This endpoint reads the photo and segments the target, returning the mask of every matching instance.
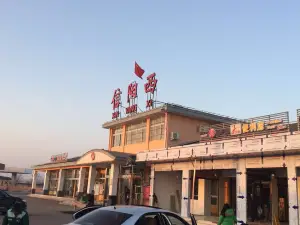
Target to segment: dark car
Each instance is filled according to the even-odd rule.
[[[23,207],[26,211],[27,205],[26,201],[18,197],[13,196],[9,194],[5,191],[4,190],[0,190],[0,213],[6,213],[8,209],[10,209],[16,201],[17,202],[21,202],[23,205]]]

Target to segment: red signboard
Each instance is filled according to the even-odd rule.
[[[112,119],[115,119],[119,117],[120,115],[120,111],[119,111],[121,104],[121,96],[122,92],[121,92],[120,88],[119,88],[114,91],[114,93],[113,98],[111,103],[113,106],[114,113],[113,111],[112,115]]]
[[[112,120],[113,119],[117,119],[121,117],[121,108],[125,109],[126,114],[135,114],[137,113],[139,108],[138,105],[138,83],[134,81],[128,85],[127,94],[127,100],[128,106],[122,106],[121,96],[122,92],[121,92],[120,88],[116,89],[114,92],[113,98],[111,102],[113,106]],[[146,105],[146,109],[150,109],[154,108],[156,104],[157,86],[158,79],[156,79],[156,73],[153,73],[149,75],[148,74],[146,83],[144,85],[144,90],[147,96]],[[141,80],[144,73],[144,71],[136,62],[135,64],[135,73]]]
[[[144,86],[145,93],[147,94],[146,107],[148,109],[150,109],[154,107],[153,102],[154,102],[155,94],[157,90],[157,84],[158,80],[156,78],[156,73],[151,73],[147,78],[147,82]]]
[[[67,161],[68,155],[68,153],[61,153],[63,154],[55,155],[51,156],[51,162],[62,162]]]
[[[129,105],[126,109],[126,114],[130,114],[137,113],[137,104],[136,102],[138,95],[137,96],[138,83],[134,82],[133,81],[130,85],[129,83],[127,97],[127,101]]]

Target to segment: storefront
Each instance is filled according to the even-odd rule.
[[[117,199],[117,190],[120,168],[127,164],[128,161],[134,157],[133,155],[120,152],[114,152],[97,149],[89,151],[82,156],[68,159],[66,154],[51,157],[51,163],[38,165],[34,167],[34,173],[32,185],[32,193],[35,193],[36,175],[38,170],[45,172],[43,194],[61,197],[75,198],[79,199],[84,195],[88,195],[94,193],[96,202],[101,203],[105,203],[109,201],[116,203]]]

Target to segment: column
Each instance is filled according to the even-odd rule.
[[[271,204],[272,202],[271,208],[271,212],[272,218],[269,218],[272,220],[272,224],[275,224],[274,217],[278,217],[278,200],[279,202],[278,195],[278,187],[277,178],[274,176],[272,176],[271,179]]]
[[[150,206],[154,206],[154,188],[155,182],[154,184],[155,178],[155,169],[154,165],[151,165],[150,181],[150,189],[149,204]]]
[[[297,186],[297,179],[296,172],[295,159],[289,156],[287,166],[288,186],[289,213],[289,225],[298,225],[298,205]]]
[[[77,188],[77,191],[76,195],[78,200],[80,199],[83,194],[84,184],[86,173],[86,168],[82,167],[81,167],[79,172],[79,176]]]
[[[89,195],[93,194],[95,181],[96,177],[96,166],[90,166],[89,171],[88,181],[87,190],[87,194]]]
[[[48,195],[49,193],[49,187],[50,175],[50,171],[46,171],[44,177],[43,193],[44,195]]]
[[[12,173],[12,176],[11,181],[13,186],[17,185],[17,173]]]
[[[62,197],[63,195],[64,180],[65,178],[65,171],[62,169],[59,170],[59,175],[57,189],[57,197]]]
[[[218,212],[221,212],[222,208],[224,204],[225,200],[224,198],[225,198],[224,194],[225,188],[225,179],[222,177],[220,177],[218,181],[219,190],[218,201]]]
[[[32,175],[32,186],[31,193],[34,194],[35,194],[36,189],[37,177],[37,171],[35,170],[33,170]]]
[[[246,159],[238,159],[237,161],[236,180],[236,184],[237,204],[237,220],[239,224],[246,224],[247,222],[247,184],[246,165]]]
[[[191,182],[190,181],[190,171],[188,170],[183,170],[182,173],[182,193],[181,210],[181,216],[184,217],[189,217],[190,215],[190,197],[189,195]]]
[[[117,193],[118,187],[119,169],[119,165],[114,163],[115,164],[111,164],[110,174],[109,183],[109,205],[116,205],[117,203]]]

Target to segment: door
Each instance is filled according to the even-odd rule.
[[[211,183],[211,193],[210,197],[211,203],[211,215],[213,216],[217,216],[219,215],[218,208],[219,202],[218,195],[219,191],[218,180],[212,180]]]

